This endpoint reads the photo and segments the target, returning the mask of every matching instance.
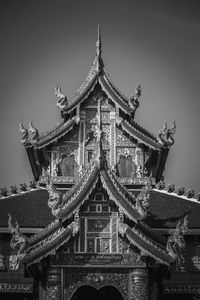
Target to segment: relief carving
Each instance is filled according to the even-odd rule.
[[[122,295],[124,299],[128,299],[129,276],[128,272],[124,272],[119,273],[115,272],[108,272],[102,271],[104,272],[79,272],[75,273],[75,272],[70,273],[66,272],[65,274],[64,293],[65,299],[70,299],[71,297],[78,287],[85,285],[89,285],[97,289],[99,289],[104,286],[109,285],[116,287]]]

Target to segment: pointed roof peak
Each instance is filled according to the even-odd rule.
[[[101,58],[102,49],[101,34],[100,26],[98,23],[98,33],[96,45],[96,56],[98,59]]]

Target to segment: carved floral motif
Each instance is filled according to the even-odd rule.
[[[125,299],[128,299],[128,293],[129,277],[128,272],[119,272],[121,273],[113,272],[105,272],[107,271],[99,272],[91,272],[87,271],[89,272],[66,272],[65,275],[65,280],[64,293],[65,299],[70,299],[72,295],[76,290],[79,287],[84,285],[88,285],[92,286],[97,289],[99,289],[104,286],[106,285],[110,285],[116,287]]]

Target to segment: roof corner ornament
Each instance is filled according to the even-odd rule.
[[[184,267],[185,259],[183,253],[184,248],[185,250],[185,245],[184,234],[187,232],[188,228],[188,215],[186,215],[181,225],[180,219],[177,225],[174,233],[168,237],[168,239],[166,249],[168,253],[173,259],[173,260],[177,260],[178,267],[180,268],[180,269]]]
[[[27,238],[21,233],[19,225],[17,221],[16,222],[14,226],[13,226],[12,222],[12,218],[10,214],[8,216],[8,233],[9,231],[12,235],[11,241],[10,242],[10,246],[12,250],[12,253],[9,258],[9,268],[14,271],[19,270],[20,266],[20,262],[21,260],[24,256],[24,250],[26,249],[27,245]]]
[[[129,104],[129,105],[134,111],[135,112],[137,108],[138,108],[140,103],[139,104],[139,99],[141,96],[142,92],[141,85],[137,85],[139,86],[135,89],[135,91],[134,95],[130,97]]]
[[[174,140],[173,136],[176,131],[176,122],[174,121],[171,128],[168,128],[167,123],[167,121],[165,121],[163,127],[163,129],[159,130],[158,134],[157,135],[158,142],[160,146],[161,147],[168,148],[174,144]]]
[[[32,139],[33,144],[34,143],[38,140],[39,136],[39,133],[37,129],[33,126],[32,121],[29,121],[29,132],[32,136],[31,141]]]
[[[21,143],[24,144],[28,141],[28,130],[23,126],[23,122],[20,122],[19,127],[19,132],[22,134]]]
[[[141,219],[145,219],[147,217],[148,213],[149,203],[150,191],[151,187],[149,182],[140,193],[137,197],[136,199],[136,203],[135,207],[138,212],[140,213],[141,217]]]
[[[66,96],[62,93],[61,86],[57,85],[56,87],[55,85],[55,95],[58,99],[57,103],[56,104],[61,110],[66,109],[68,105],[68,100]]]

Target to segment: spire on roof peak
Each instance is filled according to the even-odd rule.
[[[101,36],[100,25],[98,25],[98,33],[96,45],[96,56],[98,59],[101,58],[102,46],[101,40]]]

